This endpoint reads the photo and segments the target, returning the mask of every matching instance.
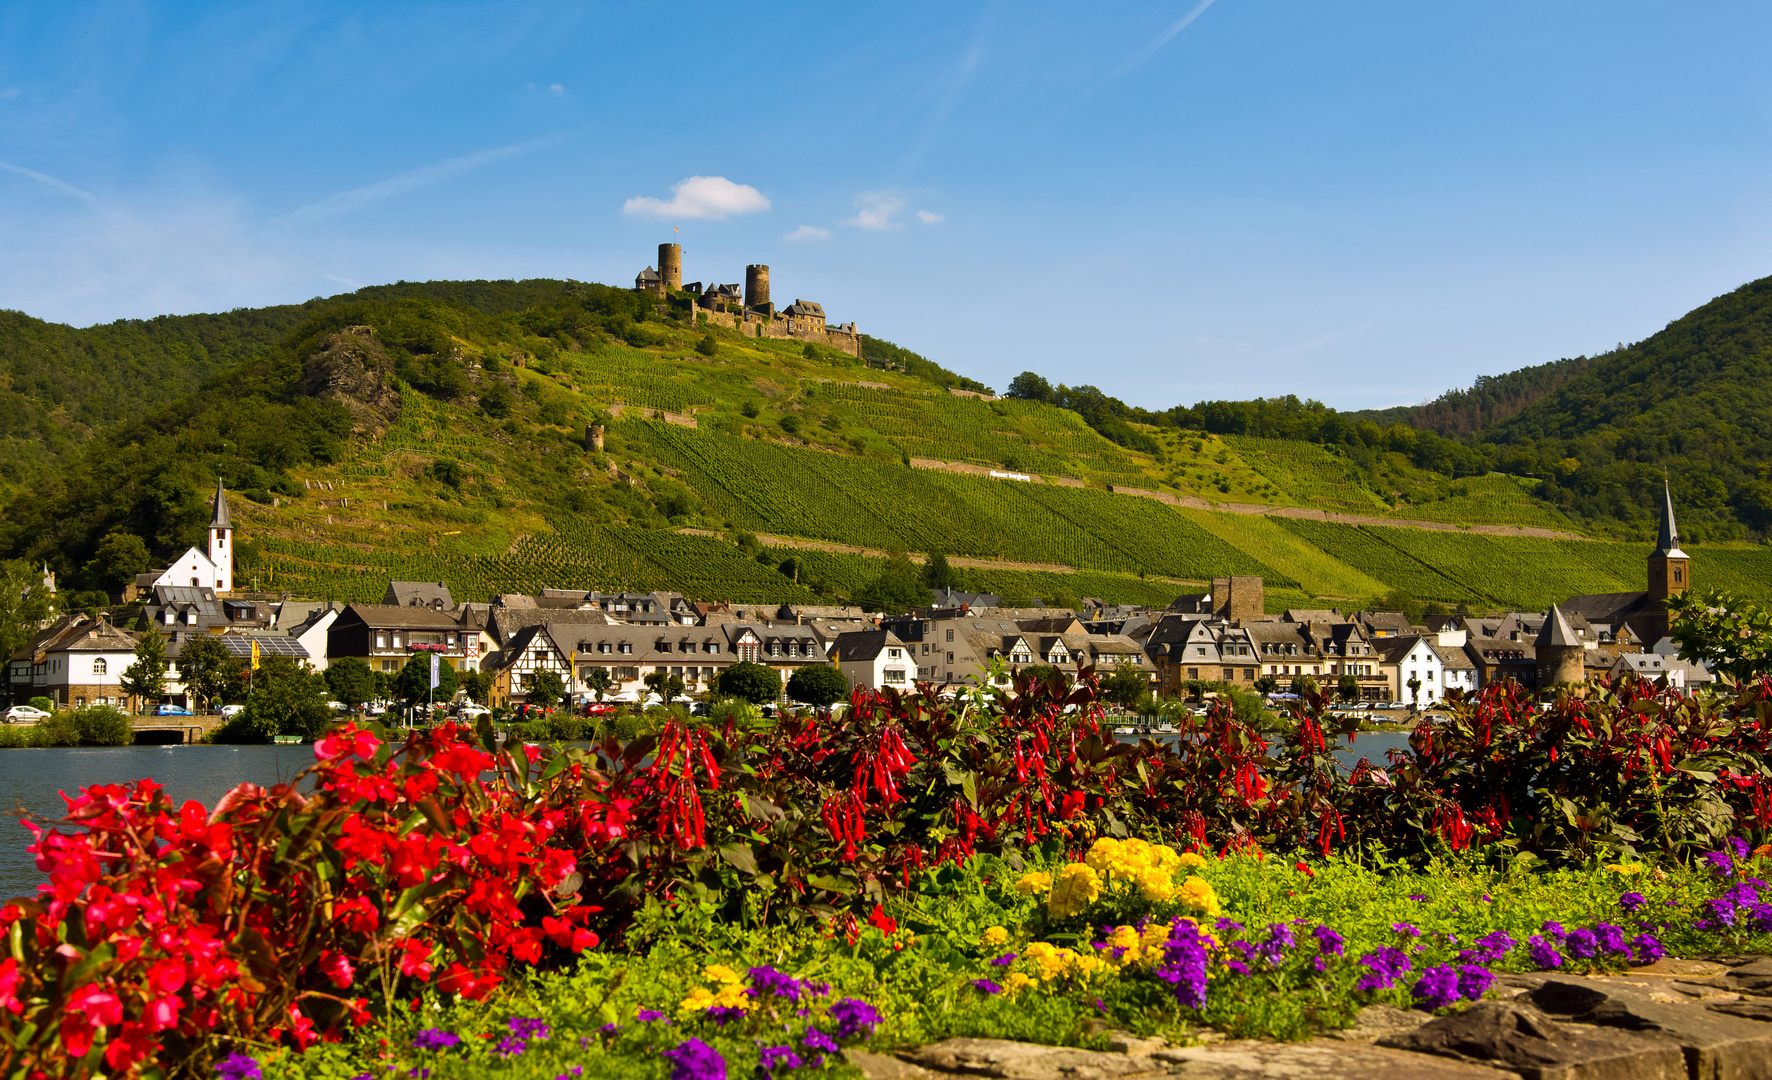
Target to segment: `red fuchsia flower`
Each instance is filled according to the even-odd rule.
[[[323,953],[318,968],[338,989],[350,988],[354,981],[355,969],[343,954],[333,949]]]
[[[881,930],[882,933],[889,936],[897,931],[898,927],[897,922],[885,913],[882,905],[876,904],[868,920],[870,924]]]

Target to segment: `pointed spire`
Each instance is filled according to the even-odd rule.
[[[1671,497],[1671,488],[1664,477],[1664,500],[1658,533],[1656,554],[1681,558],[1686,556],[1680,551],[1677,527]]]
[[[226,529],[231,530],[231,521],[222,482],[218,476],[212,519],[208,528],[215,529]]]
[[[1535,647],[1556,646],[1568,646],[1581,647],[1583,643],[1558,605],[1553,605],[1535,643]]]

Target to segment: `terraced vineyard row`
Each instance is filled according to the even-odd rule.
[[[681,472],[716,514],[738,527],[882,549],[939,550],[953,554],[1190,578],[1228,573],[1261,574],[1280,584],[1297,584],[1288,576],[1240,552],[1161,503],[1085,489],[1001,481],[942,472],[905,469],[901,464],[790,448],[762,441],[712,435],[661,424],[624,425],[624,432],[641,431],[656,455]]]
[[[1366,487],[1350,464],[1314,444],[1299,441],[1242,436],[1225,436],[1224,440],[1248,465],[1281,490],[1305,505],[1367,513],[1386,508],[1385,503]]]
[[[1486,524],[1515,525],[1574,532],[1574,526],[1567,518],[1533,499],[1510,476],[1492,475],[1459,480],[1454,483],[1452,496],[1445,499],[1413,504],[1391,512],[1394,517],[1462,524]]]
[[[1235,548],[1284,573],[1312,595],[1364,599],[1382,595],[1389,590],[1384,582],[1337,558],[1280,524],[1281,519],[1258,515],[1228,514],[1182,508],[1178,513]]]

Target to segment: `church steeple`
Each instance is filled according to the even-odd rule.
[[[1664,498],[1658,533],[1656,550],[1647,559],[1647,595],[1652,604],[1653,616],[1645,628],[1648,632],[1643,634],[1643,644],[1651,647],[1667,633],[1669,622],[1666,606],[1667,600],[1686,592],[1690,587],[1689,556],[1681,550],[1669,485],[1664,480]]]
[[[231,521],[222,480],[218,477],[216,493],[214,498],[212,520],[209,526],[210,530],[221,529],[231,529]]]
[[[218,478],[211,523],[208,527],[209,545],[209,557],[215,571],[214,588],[217,593],[231,592],[233,585],[233,565],[231,535],[232,531],[231,520],[222,481]]]

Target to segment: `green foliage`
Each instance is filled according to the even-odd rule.
[[[915,566],[904,555],[899,554],[888,560],[882,572],[858,593],[856,598],[866,609],[891,615],[904,613],[914,608],[928,606],[931,598]]]
[[[822,664],[802,667],[793,672],[786,684],[787,694],[791,699],[818,707],[827,707],[846,697],[849,691],[848,680],[836,668]]]
[[[82,569],[82,578],[87,584],[108,594],[117,595],[133,582],[135,576],[149,569],[151,560],[147,547],[139,537],[131,533],[112,531],[101,540],[93,557]]]
[[[551,669],[544,669],[530,674],[524,689],[525,698],[528,704],[550,709],[564,698],[565,688],[559,673]]]
[[[492,678],[489,673],[478,670],[468,670],[460,673],[458,679],[460,689],[472,702],[482,705],[487,704],[492,686]]]
[[[157,626],[150,624],[138,633],[133,662],[119,675],[120,688],[144,707],[160,698],[164,692],[168,665],[164,639]]]
[[[1101,681],[1102,695],[1107,700],[1124,707],[1134,706],[1140,699],[1148,694],[1149,681],[1144,671],[1122,667],[1116,669],[1108,676]]]
[[[1679,646],[1682,659],[1702,664],[1716,673],[1738,683],[1772,673],[1772,615],[1762,606],[1718,590],[1710,590],[1703,593],[1688,593],[1674,598],[1668,605],[1673,616],[1669,635]]]
[[[650,692],[659,696],[662,701],[668,703],[682,695],[685,687],[683,679],[665,670],[655,670],[643,677],[643,682]]]
[[[438,684],[434,689],[431,685],[431,661],[434,654],[419,653],[411,656],[398,673],[394,694],[398,699],[414,705],[430,701],[445,703],[453,699],[458,687],[458,676],[450,659],[439,657]]]
[[[487,415],[496,419],[502,419],[509,416],[513,403],[513,396],[504,381],[489,379],[482,386],[478,399],[480,407]]]
[[[327,702],[330,691],[327,679],[304,663],[285,657],[269,657],[262,660],[260,669],[253,674],[252,689],[242,716],[245,724],[267,741],[275,735],[298,735],[308,742],[318,738],[333,721],[334,715]]]
[[[775,702],[779,697],[783,688],[782,680],[774,670],[764,665],[745,660],[727,667],[718,677],[717,688],[721,694],[758,705]]]
[[[118,709],[103,705],[92,705],[73,710],[69,715],[78,735],[79,746],[117,746],[130,745],[134,740],[134,728],[128,716]]]
[[[194,712],[211,711],[221,697],[237,683],[241,662],[230,655],[217,635],[199,634],[189,638],[183,643],[176,665],[180,678],[192,700]]]
[[[39,624],[50,618],[56,610],[56,598],[43,585],[43,573],[24,560],[0,560],[0,655],[8,657],[26,645],[37,632]]]
[[[711,358],[716,356],[718,352],[718,343],[711,332],[702,337],[697,343],[696,350],[701,355]]]
[[[332,698],[353,709],[375,698],[375,674],[364,659],[353,657],[331,660],[323,676]]]
[[[598,666],[593,666],[587,670],[581,679],[585,684],[595,695],[597,701],[601,702],[605,694],[614,684],[614,680],[607,668]]]

